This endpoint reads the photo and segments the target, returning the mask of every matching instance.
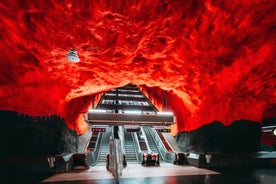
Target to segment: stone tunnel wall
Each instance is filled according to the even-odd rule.
[[[33,117],[29,116],[21,115],[17,113],[8,111],[0,111],[1,130],[2,130],[0,135],[1,139],[1,153],[0,151],[1,158],[12,157],[17,157],[39,155],[51,155],[58,154],[75,153],[77,149],[78,145],[79,136],[77,136],[75,131],[69,129],[63,119],[59,117],[54,115],[45,117]]]
[[[244,153],[255,152],[260,150],[261,127],[260,123],[244,120],[238,120],[240,121],[235,121],[229,126],[225,126],[219,122],[214,122],[210,124],[202,126],[202,127],[194,131],[188,132],[182,132],[178,133],[177,137],[177,141],[181,149],[182,149],[188,152],[201,152],[224,153]]]
[[[68,128],[63,120],[57,116],[52,116],[37,118],[21,115],[14,112],[6,111],[0,111],[1,131],[0,137],[1,139],[1,150],[0,154],[1,158],[16,156],[49,155],[56,154],[75,153],[80,150],[84,150],[84,148],[80,148],[80,140],[87,139],[88,135],[80,136],[76,135],[76,132]],[[214,122],[204,126],[194,131],[188,132],[180,132],[177,136],[177,141],[182,150],[193,152],[254,152],[260,149],[261,128],[260,123],[244,120],[235,121],[229,126],[225,126],[219,122]]]

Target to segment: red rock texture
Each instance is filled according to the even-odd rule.
[[[210,0],[162,0],[128,1],[118,0],[106,1],[102,0],[84,1],[62,0],[58,1],[22,0],[0,1],[0,109],[16,111],[20,113],[38,116],[54,114],[64,117],[69,127],[76,129],[80,134],[86,130],[86,125],[83,121],[82,114],[90,105],[92,95],[131,83],[160,89],[169,92],[170,106],[177,116],[178,131],[184,130],[189,131],[216,120],[228,125],[234,120],[241,119],[260,121],[263,111],[267,106],[276,102],[276,56],[275,52],[276,40],[276,1],[266,0],[234,0],[230,1]],[[67,60],[66,55],[71,48],[76,49],[80,59],[79,63],[72,63]]]

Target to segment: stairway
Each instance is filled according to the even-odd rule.
[[[111,134],[111,128],[106,128],[106,132],[103,133],[103,136],[101,146],[99,151],[98,160],[98,164],[96,165],[105,165],[106,163],[106,156],[109,152],[109,142]]]
[[[124,139],[125,137],[125,147],[126,159],[127,163],[129,163],[133,162],[137,163],[137,159],[135,147],[132,136],[132,133],[130,132],[125,132]]]

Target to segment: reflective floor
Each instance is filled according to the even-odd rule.
[[[120,183],[125,184],[133,184],[137,183],[141,184],[143,183],[148,184],[152,183],[165,184],[195,184],[226,183],[237,184],[241,183],[250,184],[255,184],[264,183],[269,184],[276,183],[276,169],[252,169],[248,168],[222,169],[216,171],[202,168],[198,168],[191,166],[180,166],[169,164],[163,164],[158,167],[144,167],[140,165],[136,164],[129,164],[123,171],[120,181]],[[111,173],[106,171],[104,166],[92,167],[88,170],[75,170],[70,173],[57,174],[47,178],[42,182],[45,184],[56,184],[60,183],[69,184],[78,184],[76,183],[85,184],[111,184],[115,183]]]
[[[146,167],[136,164],[130,164],[124,169],[121,177],[122,181],[138,181],[143,184],[144,177],[147,181],[147,184],[151,179],[158,180],[158,178],[162,177],[164,178],[158,182],[165,183],[167,182],[162,182],[165,177],[183,176],[200,175],[207,175],[220,174],[217,172],[206,169],[202,169],[194,167],[188,166],[179,166],[171,164],[165,164],[165,163],[160,166]],[[57,174],[44,180],[45,183],[60,181],[67,181],[98,180],[109,179],[113,180],[112,174],[106,170],[105,166],[95,166],[97,167],[92,167],[88,170],[74,170],[73,172],[67,173]]]
[[[265,169],[241,168],[222,169],[212,170],[187,166],[175,166],[171,164],[164,164],[158,167],[143,167],[137,164],[133,165],[129,164],[124,170],[119,183],[126,184],[141,184],[143,183],[148,184],[152,183],[165,184],[215,184],[261,184],[272,184],[276,183],[276,168]],[[75,170],[69,173],[55,174],[50,176],[40,175],[39,174],[29,175],[17,173],[11,173],[1,178],[3,184],[16,183],[27,183],[34,184],[38,183],[43,184],[112,184],[116,183],[111,174],[105,170],[105,166],[100,166],[96,167],[92,167],[88,170]]]

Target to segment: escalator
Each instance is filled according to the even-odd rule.
[[[97,163],[98,161],[98,165],[105,165],[106,163],[106,156],[109,152],[109,142],[111,134],[111,128],[109,127],[110,128],[106,128],[106,132],[103,133],[103,136],[101,146],[100,148]]]
[[[147,139],[148,145],[152,152],[157,153],[160,155],[160,160],[164,161],[168,163],[174,163],[176,158],[176,154],[175,151],[165,138],[162,133],[150,128],[151,127],[143,127],[143,131]],[[185,157],[184,160],[184,162],[186,158],[186,154],[184,153],[178,152],[177,154],[183,155]],[[173,147],[176,148],[176,146]]]
[[[87,150],[86,155],[86,161],[89,166],[93,166],[96,165],[97,161],[98,153],[99,153],[99,149],[102,139],[102,134],[98,133],[99,132],[96,132],[92,133],[92,135],[86,150]]]
[[[150,149],[152,152],[160,154],[156,145],[153,138],[152,137],[149,131],[150,127],[148,127],[144,126],[143,128],[145,135],[147,139],[148,145]]]
[[[105,133],[100,133],[101,141],[90,141],[88,147],[91,152],[96,154],[91,154],[90,164],[91,162],[103,165],[106,164],[107,155],[113,142],[109,140],[112,132],[113,132],[116,139],[121,138],[121,148],[119,151],[125,153],[124,162],[140,162],[144,158],[144,154],[155,154],[166,161],[166,149],[163,145],[159,135],[149,127],[163,122],[167,125],[168,123],[174,123],[174,117],[169,113],[165,114],[157,113],[157,109],[153,105],[146,97],[138,87],[134,85],[126,85],[126,86],[117,88],[105,93],[99,98],[92,98],[92,109],[85,114],[85,120],[88,122],[98,126],[110,126],[115,127],[124,125],[125,126],[139,126],[139,131],[135,133],[133,132],[125,132],[121,130],[119,131],[120,135],[116,136],[117,130],[111,131],[113,128],[107,128]],[[139,133],[141,125],[143,130],[143,134]],[[98,145],[97,150],[92,148]],[[141,115],[136,113],[135,111],[141,112]],[[98,103],[95,110],[95,103]],[[110,154],[114,152],[110,152]]]
[[[137,159],[135,147],[133,140],[133,137],[131,132],[125,132],[124,139],[125,137],[125,149],[126,159],[127,163],[137,163]]]

